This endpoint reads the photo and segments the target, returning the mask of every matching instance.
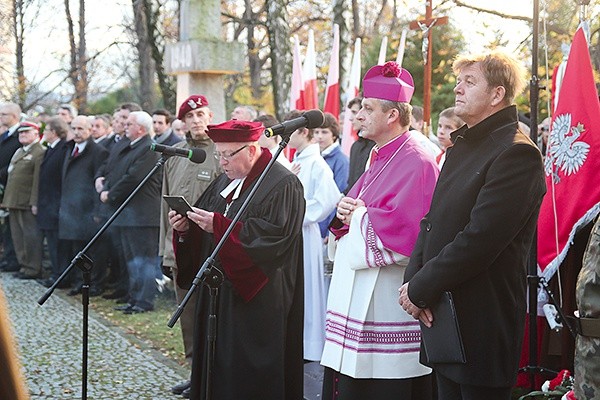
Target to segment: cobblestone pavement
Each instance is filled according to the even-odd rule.
[[[12,274],[2,272],[0,276],[0,282],[9,306],[10,316],[21,353],[21,360],[32,399],[51,399],[56,400],[81,398],[82,305],[66,300],[56,291],[42,307],[36,302],[45,292],[45,288],[35,281],[14,279]],[[185,380],[185,372],[172,361],[121,333],[118,328],[111,327],[100,317],[90,311],[89,320],[88,384],[88,399],[176,399],[181,398],[170,394],[169,389],[172,384]]]

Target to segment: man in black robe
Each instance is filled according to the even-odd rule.
[[[303,387],[302,335],[303,329],[303,287],[302,224],[305,207],[302,185],[295,175],[278,163],[274,163],[266,178],[261,184],[216,258],[216,267],[224,273],[225,279],[219,290],[217,304],[216,345],[211,383],[213,399],[301,399]],[[191,211],[182,216],[173,211],[169,211],[169,220],[174,229],[175,254],[179,270],[178,283],[181,287],[189,287],[199,268],[221,238],[262,172],[271,159],[271,153],[258,145],[257,141],[264,129],[261,123],[231,120],[218,125],[208,125],[208,135],[215,143],[217,157],[224,172],[206,190]],[[199,290],[192,371],[192,399],[206,399],[206,351],[209,302],[209,289],[201,284]]]

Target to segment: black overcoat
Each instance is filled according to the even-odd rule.
[[[452,134],[454,145],[449,151],[434,192],[430,211],[421,222],[421,229],[404,278],[409,281],[408,296],[414,304],[423,308],[432,306],[443,291],[451,291],[454,297],[466,354],[467,364],[434,364],[433,369],[458,383],[482,386],[503,387],[512,386],[515,382],[524,329],[526,306],[526,267],[541,202],[546,189],[541,154],[531,140],[518,130],[516,107],[510,106],[494,114],[471,128],[464,126]]]
[[[65,140],[61,139],[54,147],[47,147],[40,169],[40,173],[38,195],[38,212],[36,216],[39,228],[43,230],[58,230],[58,221],[60,202],[62,182],[63,164],[65,160],[68,149]]]

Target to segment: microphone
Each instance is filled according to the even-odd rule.
[[[187,158],[191,161],[195,163],[203,163],[206,158],[206,153],[203,149],[197,148],[193,148],[187,149],[174,147],[153,143],[150,147],[153,151],[162,153],[168,156],[178,156]]]
[[[304,128],[313,129],[321,126],[324,121],[324,116],[323,112],[317,109],[313,109],[305,112],[299,117],[289,120],[266,129],[264,135],[269,138],[278,135],[290,134],[300,128]]]

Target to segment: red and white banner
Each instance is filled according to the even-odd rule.
[[[358,139],[357,133],[353,128],[350,119],[351,116],[346,107],[349,101],[358,96],[360,92],[361,74],[361,38],[356,38],[350,74],[349,85],[345,93],[344,114],[344,120],[342,134],[341,145],[343,153],[349,156],[352,144]]]
[[[304,92],[303,90],[304,108],[306,110],[318,108],[318,95],[317,78],[316,59],[314,39],[314,34],[313,30],[309,30],[309,38],[306,51],[306,55],[303,66]]]
[[[545,162],[547,193],[542,203],[538,225],[538,264],[541,276],[547,279],[552,277],[565,257],[577,231],[595,218],[600,210],[600,129],[600,104],[596,90],[587,42],[583,29],[579,28],[574,37],[561,86],[560,93],[553,117]]]
[[[301,110],[305,109],[304,104],[302,93],[304,88],[304,82],[302,74],[302,65],[300,57],[299,42],[297,36],[294,36],[293,64],[292,69],[292,78],[290,95],[290,99],[289,110]]]
[[[333,38],[333,42],[331,55],[329,63],[329,69],[325,94],[323,111],[331,113],[336,119],[339,119],[340,109],[339,71],[339,25],[334,23]]]

